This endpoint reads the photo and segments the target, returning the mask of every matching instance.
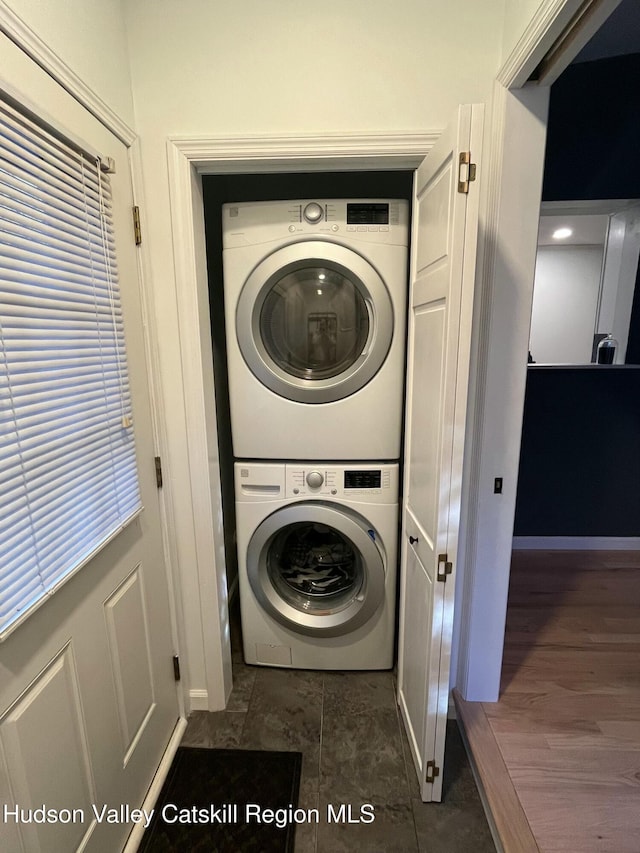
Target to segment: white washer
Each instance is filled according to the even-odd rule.
[[[396,596],[398,519],[398,464],[369,464],[352,465],[313,463],[308,465],[279,463],[239,462],[235,464],[236,505],[240,600],[245,662],[252,664],[313,669],[389,669],[393,664]]]
[[[402,200],[303,200],[223,205],[223,268],[231,422],[234,454],[238,458],[275,459],[398,459],[400,452],[404,374],[409,204]]]

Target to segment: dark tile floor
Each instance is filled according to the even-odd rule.
[[[396,705],[394,675],[390,672],[317,672],[245,666],[236,640],[233,652],[234,688],[226,711],[215,713],[193,712],[181,744],[198,747],[291,750],[301,751],[303,759],[299,806],[306,809],[318,808],[321,822],[300,824],[296,828],[296,853],[335,853],[359,851],[378,853],[494,853],[495,848],[455,721],[448,723],[443,803],[424,804],[420,799],[417,779]],[[371,803],[375,808],[374,823],[329,823],[323,819],[328,805],[351,804],[354,817],[362,804]]]

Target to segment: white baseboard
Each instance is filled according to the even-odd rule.
[[[604,537],[600,536],[590,537],[574,537],[570,536],[552,537],[542,537],[521,536],[513,538],[513,550],[640,550],[640,537]]]
[[[187,720],[181,716],[177,723],[141,808],[148,812],[154,808],[159,795],[172,763],[174,757],[187,725]],[[122,853],[136,853],[145,831],[144,823],[135,823]]]
[[[195,689],[189,691],[188,695],[189,699],[189,713],[195,711],[209,711],[209,698],[207,690]]]

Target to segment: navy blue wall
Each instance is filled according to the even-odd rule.
[[[620,366],[553,367],[530,366],[528,370],[514,536],[640,536],[640,368]]]
[[[543,193],[544,201],[625,198],[640,198],[640,159],[637,155],[640,138],[640,53],[571,65],[551,88]]]

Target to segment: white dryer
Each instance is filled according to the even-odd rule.
[[[230,406],[233,447],[236,458],[277,459],[398,459],[400,452],[404,376],[408,241],[408,202],[401,200],[315,200],[229,204],[223,205],[223,267]]]
[[[389,669],[393,664],[396,596],[398,519],[398,464],[351,465],[316,463],[308,465],[276,463],[240,462],[235,464],[237,535],[241,615],[245,661],[250,664],[313,669]]]

